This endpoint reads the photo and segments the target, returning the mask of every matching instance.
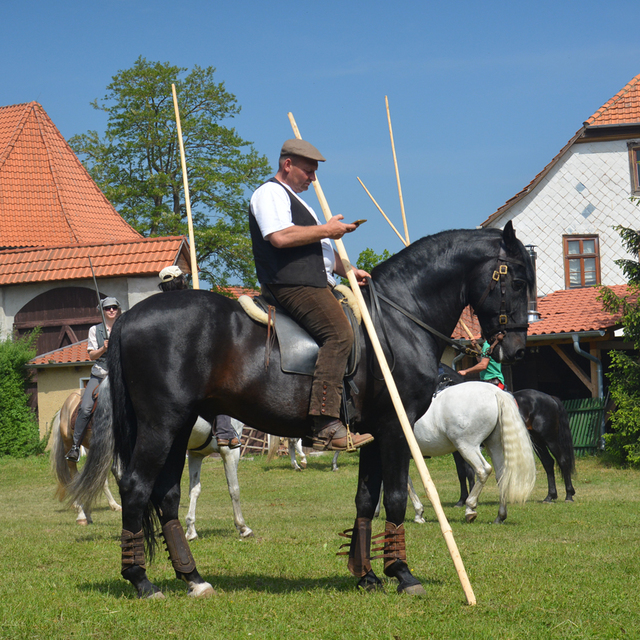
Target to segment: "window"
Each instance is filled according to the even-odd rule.
[[[597,236],[564,236],[563,240],[565,271],[565,287],[569,289],[595,285],[600,283],[600,271],[599,242]]]
[[[640,143],[637,141],[628,143],[630,165],[631,179],[631,194],[635,196],[640,196]]]

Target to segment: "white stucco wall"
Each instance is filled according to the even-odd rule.
[[[619,235],[612,227],[618,224],[640,230],[640,208],[630,202],[631,186],[627,140],[574,144],[533,191],[488,226],[504,227],[508,220],[512,220],[517,236],[523,243],[536,245],[538,296],[565,288],[564,260],[562,236],[566,234],[598,234],[600,243],[601,282],[606,285],[622,284],[626,282],[621,270],[614,264],[614,260],[631,257],[623,249]]]
[[[0,287],[0,334],[3,338],[12,333],[15,316],[26,304],[39,295],[52,289],[64,287],[83,287],[95,291],[94,282],[90,280],[72,280]],[[159,280],[157,276],[124,278],[100,279],[98,283],[100,293],[109,296],[115,296],[120,302],[124,311],[130,309],[133,305],[147,297],[159,292],[158,287]]]

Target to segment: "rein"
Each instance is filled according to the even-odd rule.
[[[368,284],[370,288],[373,306],[375,305],[378,315],[380,315],[380,323],[386,340],[388,341],[386,330],[382,315],[379,308],[378,299],[382,300],[391,306],[411,320],[416,324],[460,351],[471,356],[478,356],[482,354],[476,349],[470,348],[438,331],[398,305],[393,301],[382,294],[378,293],[372,280],[367,278]]]
[[[527,330],[529,323],[509,323],[506,305],[506,278],[508,271],[507,263],[511,263],[525,266],[521,260],[508,257],[505,250],[505,246],[501,243],[492,278],[477,305],[476,310],[483,304],[488,296],[495,288],[498,283],[500,284],[501,300],[499,319],[499,330],[487,338],[496,337],[490,349],[490,354],[499,341],[498,336],[508,331]],[[482,352],[476,348],[468,347],[430,326],[382,294],[378,293],[371,278],[366,278],[371,293],[372,307],[380,318],[380,324],[387,344],[389,344],[386,329],[380,309],[378,300],[382,300],[430,333],[466,355],[480,357]]]

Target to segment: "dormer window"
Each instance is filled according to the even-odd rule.
[[[640,142],[636,141],[628,143],[630,165],[631,181],[631,194],[635,196],[640,196]]]
[[[565,272],[565,289],[593,286],[600,283],[600,272],[599,239],[595,236],[563,236],[563,241]]]

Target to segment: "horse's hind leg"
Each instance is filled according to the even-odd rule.
[[[548,492],[543,501],[545,503],[550,503],[558,498],[554,468],[554,460],[545,444],[534,442],[534,449],[540,460],[546,473],[548,485]]]
[[[232,449],[222,447],[220,452],[223,460],[226,478],[233,509],[235,526],[241,539],[245,539],[253,536],[253,531],[247,526],[242,514],[240,502],[240,490],[237,473],[240,456],[240,448]]]
[[[408,491],[409,497],[413,505],[415,511],[414,522],[420,524],[424,524],[425,522],[423,515],[424,513],[424,506],[420,500],[416,492],[415,492],[411,477],[409,477],[408,484]]]
[[[195,526],[197,501],[201,492],[201,484],[200,480],[203,457],[197,453],[190,451],[188,453],[189,487],[189,508],[186,517],[186,524],[187,526],[186,539],[190,541],[197,539],[198,535]],[[228,450],[228,446],[224,448]]]
[[[109,485],[108,479],[105,479],[104,492],[111,510],[118,512],[122,510],[121,506],[117,503],[112,494],[110,490]]]
[[[479,497],[492,471],[492,467],[487,462],[482,455],[479,447],[475,448],[460,450],[460,454],[469,464],[474,471],[476,477],[476,481],[466,500],[465,518],[468,523],[473,522],[477,517],[477,508]]]

